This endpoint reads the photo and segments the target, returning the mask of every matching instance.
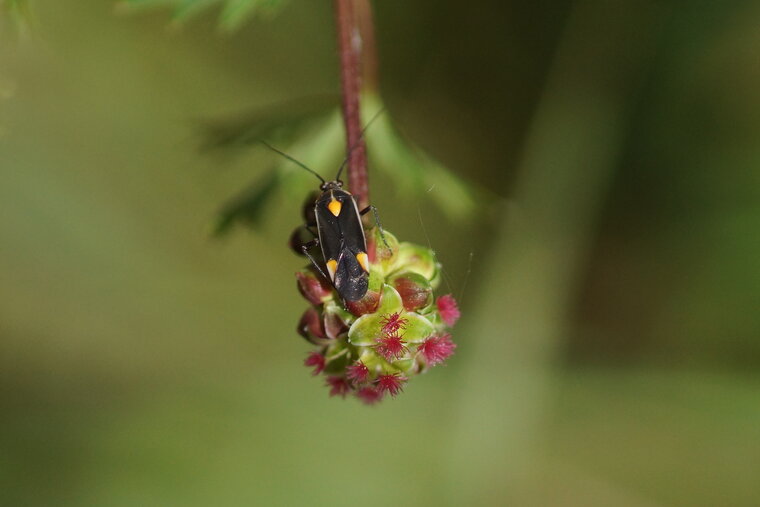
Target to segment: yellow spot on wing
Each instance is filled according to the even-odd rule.
[[[336,269],[337,269],[337,261],[333,259],[331,259],[326,262],[326,265],[330,278],[334,281]]]
[[[358,261],[364,270],[365,272],[369,272],[369,263],[368,256],[365,252],[361,252],[355,255]]]
[[[328,209],[332,212],[333,215],[337,217],[340,214],[342,206],[342,203],[334,198],[327,204]]]

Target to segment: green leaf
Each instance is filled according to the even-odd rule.
[[[288,154],[301,161],[317,172],[326,175],[326,179],[330,179],[338,167],[343,157],[344,142],[343,125],[338,109],[328,116],[320,119],[309,125],[309,129],[304,129],[302,134],[286,148]],[[318,181],[311,175],[290,161],[278,156],[279,162],[277,166],[279,170],[285,173],[296,174],[300,176],[285,188],[289,197],[300,202],[308,192],[317,188]]]
[[[256,109],[222,118],[204,121],[201,126],[203,139],[202,150],[217,150],[246,147],[263,140],[281,143],[291,143],[304,133],[312,124],[326,121],[329,113],[335,112],[339,98],[332,96],[320,96],[288,101],[263,108]]]
[[[180,0],[177,2],[172,2],[178,4],[173,13],[173,22],[181,23],[200,13],[204,9],[214,4],[219,3],[220,0]]]
[[[378,168],[388,174],[399,186],[402,193],[415,196],[426,195],[431,197],[445,214],[451,219],[461,220],[472,216],[476,209],[476,202],[471,188],[460,178],[446,168],[432,157],[401,136],[395,128],[391,119],[387,114],[378,118],[366,138],[370,155]],[[381,99],[373,94],[365,94],[363,98],[363,109],[367,118],[383,107]]]
[[[215,230],[218,236],[229,231],[232,225],[239,223],[255,228],[269,207],[266,206],[272,196],[279,191],[285,192],[289,198],[301,200],[309,190],[315,188],[315,178],[288,160],[273,153],[271,157],[276,157],[274,168],[261,183],[253,185],[241,195],[233,200],[223,208]],[[293,154],[295,158],[305,161],[314,168],[329,167],[337,167],[337,162],[340,158],[342,129],[339,117],[336,113],[327,118],[323,118],[308,131],[304,131],[297,141],[282,147],[282,151]]]
[[[256,16],[261,17],[268,17],[274,14],[285,3],[284,0],[227,0],[220,16],[219,24],[222,29],[227,32],[235,31],[249,19]]]
[[[6,22],[19,38],[28,36],[32,29],[36,24],[35,17],[28,0],[0,0],[0,33],[4,30]]]
[[[124,0],[120,3],[133,10],[152,8],[168,8],[172,10],[173,22],[180,24],[214,6],[223,6],[218,20],[220,28],[228,32],[233,31],[242,26],[245,21],[255,16],[265,17],[273,15],[285,4],[287,0]]]
[[[267,208],[266,205],[282,183],[282,179],[279,172],[272,170],[267,174],[262,182],[258,182],[245,191],[241,195],[230,202],[222,209],[213,234],[219,236],[226,234],[237,223],[248,225],[253,228],[259,224]]]

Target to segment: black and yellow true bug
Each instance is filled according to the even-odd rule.
[[[348,156],[341,165],[335,180],[325,181],[318,173],[292,157],[264,142],[263,144],[314,175],[321,181],[320,193],[314,204],[313,215],[307,214],[305,228],[314,238],[299,246],[302,253],[307,257],[322,276],[331,282],[340,296],[347,301],[357,301],[364,297],[368,289],[370,264],[367,252],[366,238],[361,217],[372,210],[383,240],[387,246],[376,208],[371,205],[360,211],[353,194],[344,189],[340,176],[347,161]],[[309,252],[309,248],[320,245],[323,256],[325,270]]]

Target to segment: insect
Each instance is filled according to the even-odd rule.
[[[307,257],[322,276],[331,282],[340,296],[347,301],[356,301],[364,297],[368,289],[370,265],[367,252],[366,239],[361,217],[371,210],[383,241],[387,245],[376,208],[371,205],[362,210],[358,209],[356,200],[352,194],[344,189],[340,176],[348,158],[343,161],[335,179],[330,181],[324,180],[318,173],[292,157],[262,141],[264,145],[316,176],[321,181],[320,192],[313,205],[313,215],[310,209],[305,210],[305,223],[304,227],[314,238],[298,246],[302,254]],[[319,245],[323,256],[325,271],[317,260],[310,254],[309,249]]]

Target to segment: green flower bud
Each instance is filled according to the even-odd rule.
[[[312,304],[317,305],[332,299],[332,287],[330,283],[319,275],[312,266],[296,273],[298,287],[300,294]]]
[[[393,286],[401,296],[405,311],[416,311],[427,307],[431,305],[433,301],[433,290],[431,284],[425,277],[418,273],[412,272],[406,272],[402,274],[393,276],[391,280]]]
[[[315,344],[320,344],[326,337],[319,313],[315,308],[311,307],[304,312],[297,327],[298,333],[308,341]]]

